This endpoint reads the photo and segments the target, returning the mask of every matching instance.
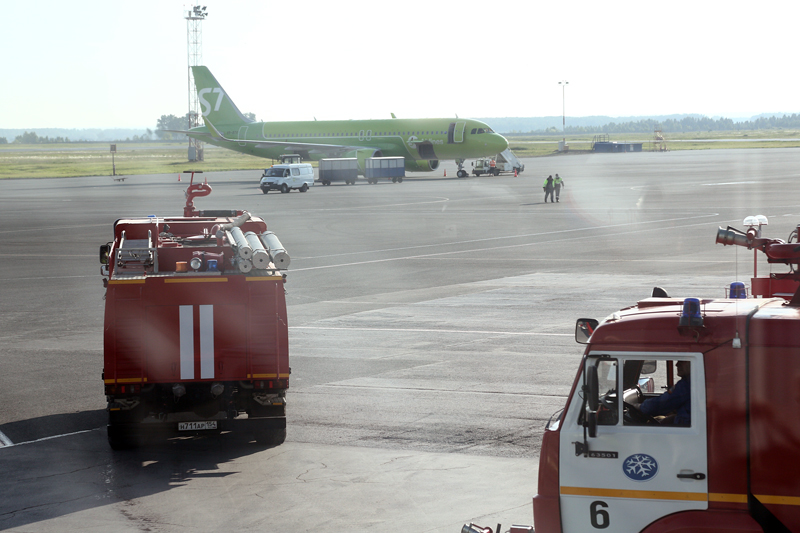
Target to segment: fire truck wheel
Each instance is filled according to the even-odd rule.
[[[254,432],[254,436],[257,443],[261,445],[272,446],[277,446],[281,444],[285,441],[287,434],[286,428],[276,430],[266,430]]]
[[[290,190],[287,184],[284,183],[281,188],[281,193],[288,193]]]

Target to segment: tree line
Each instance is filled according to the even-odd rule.
[[[728,118],[716,118],[690,116],[679,119],[669,119],[662,121],[647,119],[617,123],[613,122],[600,126],[568,126],[564,131],[569,134],[630,133],[651,133],[658,127],[666,133],[717,131],[737,131],[775,129],[800,129],[800,113],[780,116],[761,117],[751,120],[736,122]],[[189,129],[189,113],[182,116],[163,115],[158,119],[155,131],[147,128],[145,133],[125,139],[118,139],[117,142],[145,142],[152,141],[154,136],[160,140],[187,140],[186,135],[165,130],[185,131]],[[57,137],[39,136],[34,132],[26,132],[16,136],[12,142],[18,144],[35,144],[68,143],[72,141],[67,137]],[[517,132],[505,134],[509,136],[537,134],[562,134],[562,128],[551,127],[546,129],[533,130],[527,133]],[[245,113],[246,117],[255,122],[256,118],[254,113]],[[0,137],[0,144],[9,144],[7,137]]]
[[[568,126],[564,130],[553,127],[542,130],[532,131],[528,134],[560,134],[564,131],[569,134],[592,133],[651,133],[658,127],[665,132],[679,133],[686,132],[735,131],[774,129],[800,129],[800,114],[793,114],[780,117],[775,116],[765,117],[740,122],[736,122],[729,118],[685,117],[679,120],[675,119],[669,119],[662,121],[647,119],[617,123],[613,122],[600,126]],[[523,135],[521,132],[515,135]]]

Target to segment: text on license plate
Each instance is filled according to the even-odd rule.
[[[213,430],[213,429],[217,429],[217,423],[216,419],[211,421],[189,422],[178,422],[178,430],[182,431]]]

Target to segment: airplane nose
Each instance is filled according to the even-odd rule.
[[[492,134],[492,138],[489,145],[495,148],[491,151],[498,153],[505,151],[509,145],[508,141],[502,136],[498,134]]]

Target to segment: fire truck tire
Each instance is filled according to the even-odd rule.
[[[277,446],[281,444],[285,441],[287,434],[286,427],[281,429],[263,430],[254,432],[255,439],[258,444],[268,446]]]
[[[281,187],[281,193],[286,193],[290,192],[290,190],[287,184],[284,183]]]

